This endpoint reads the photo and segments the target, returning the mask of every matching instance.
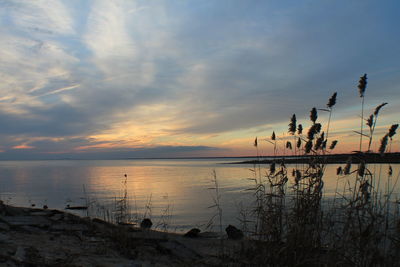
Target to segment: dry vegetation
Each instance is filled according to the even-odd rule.
[[[350,157],[345,165],[337,169],[337,179],[347,179],[343,188],[337,189],[333,200],[328,201],[323,197],[324,179],[329,178],[324,176],[327,164],[325,155],[331,153],[338,142],[337,140],[328,140],[331,117],[336,101],[337,93],[333,94],[325,108],[321,109],[312,108],[310,115],[311,126],[304,134],[302,124],[298,124],[295,115],[291,117],[288,131],[293,137],[292,141],[284,141],[285,148],[293,151],[293,155],[308,155],[308,162],[288,168],[283,159],[269,164],[269,168],[265,169],[256,164],[253,169],[254,177],[254,206],[252,219],[247,219],[247,224],[254,225],[254,230],[247,232],[248,237],[257,240],[244,246],[236,255],[240,261],[250,264],[269,266],[397,266],[400,261],[400,230],[399,201],[394,198],[393,191],[399,177],[392,178],[393,173],[391,165],[386,176],[374,170],[379,169],[365,162],[365,155],[370,153],[379,112],[387,103],[380,104],[366,120],[364,116],[364,98],[367,81],[367,75],[360,77],[358,88],[361,99],[361,122],[360,131],[354,131],[359,135],[360,141],[359,150]],[[379,154],[390,152],[392,139],[396,132],[398,125],[394,124],[380,140]],[[318,111],[329,112],[326,129],[318,119]],[[273,146],[275,155],[277,150],[277,137],[273,131],[271,138],[265,140]],[[393,180],[383,191],[379,186],[382,178]],[[363,137],[368,140],[367,149],[363,148]],[[258,154],[259,138],[254,143]],[[368,128],[368,135],[364,130],[364,123]],[[350,179],[350,175],[355,175],[355,179]],[[360,163],[352,164],[353,159]]]

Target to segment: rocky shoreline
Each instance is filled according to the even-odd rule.
[[[219,265],[240,266],[237,262],[226,257],[222,260],[219,253],[222,241],[225,249],[233,250],[240,247],[242,241],[217,238],[213,235],[205,234],[190,238],[182,235],[107,223],[99,219],[84,218],[59,210],[16,207],[7,205],[0,201],[0,266],[7,266],[139,266],[215,266]]]

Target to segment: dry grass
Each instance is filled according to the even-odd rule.
[[[328,144],[329,127],[333,108],[336,103],[337,92],[328,100],[327,109],[318,109],[329,113],[325,135],[323,124],[318,121],[318,110],[314,107],[310,112],[311,124],[305,137],[302,133],[303,129],[302,123],[297,126],[296,114],[290,118],[288,131],[294,138],[296,145],[295,154],[309,155],[309,162],[293,168],[289,177],[290,170],[285,164],[283,159],[270,164],[269,168],[260,170],[260,166],[255,166],[252,170],[254,174],[254,185],[251,189],[254,193],[254,207],[250,218],[246,217],[247,222],[252,221],[254,230],[246,232],[248,236],[257,241],[241,250],[238,258],[256,265],[273,266],[396,266],[400,261],[400,256],[397,252],[400,247],[400,206],[398,200],[392,199],[394,187],[397,183],[399,176],[391,183],[392,170],[389,166],[389,182],[383,196],[379,186],[382,174],[376,171],[378,166],[370,166],[365,163],[363,155],[370,151],[379,110],[388,103],[379,104],[371,116],[364,121],[364,100],[366,85],[366,74],[360,78],[358,89],[362,100],[361,107],[360,152],[353,155],[359,163],[353,171],[352,158],[342,167],[337,170],[338,179],[345,180],[343,190],[337,188],[333,200],[327,205],[328,199],[324,199],[323,193],[326,165],[323,155],[332,152],[339,141],[335,140]],[[398,124],[393,124],[381,140],[379,152],[383,154],[390,150],[392,138],[395,134]],[[273,145],[275,156],[277,149],[276,145],[278,137],[273,133],[271,140],[266,140]],[[368,138],[368,147],[366,152],[362,152],[363,136]],[[364,122],[369,128],[369,136],[363,133]],[[288,140],[285,148],[292,150],[292,144]],[[355,179],[349,178],[355,175]]]

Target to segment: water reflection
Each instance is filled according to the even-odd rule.
[[[135,203],[139,212],[144,213],[146,204],[151,200],[151,211],[156,221],[167,207],[171,208],[173,226],[186,228],[203,225],[211,218],[214,213],[212,209],[206,208],[213,204],[213,190],[207,189],[212,187],[212,172],[215,168],[220,188],[224,223],[238,224],[237,219],[240,207],[248,208],[251,204],[252,198],[251,191],[246,190],[253,186],[252,182],[246,178],[252,178],[251,166],[243,165],[227,165],[218,163],[232,161],[232,159],[221,159],[219,160],[138,160],[82,161],[17,161],[0,162],[0,195],[2,199],[15,205],[28,206],[34,203],[38,206],[46,204],[51,208],[63,209],[67,204],[76,205],[83,205],[87,199],[106,205],[111,205],[117,199],[122,197],[124,192],[124,174],[128,176],[126,187],[131,206]],[[340,165],[329,165],[326,169],[324,179],[324,193],[326,197],[333,197],[336,191],[341,192],[346,184],[354,184],[355,174],[345,178],[338,178],[336,174],[336,168]],[[393,177],[387,180],[388,165],[373,164],[368,166],[377,179],[373,187],[385,192],[388,188],[392,188],[399,176],[399,164],[392,165],[393,171]],[[394,193],[394,198],[399,197],[399,184],[396,183]],[[288,174],[295,165],[288,165]],[[287,186],[294,182],[292,178]]]

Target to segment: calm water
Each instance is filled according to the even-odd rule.
[[[66,160],[42,161],[0,161],[0,198],[7,203],[22,206],[29,206],[33,204],[40,207],[46,204],[51,208],[64,209],[68,203],[72,206],[79,205],[86,205],[86,199],[95,204],[111,207],[115,201],[123,196],[124,190],[124,174],[128,176],[126,186],[132,211],[141,214],[150,212],[153,220],[156,224],[161,221],[162,215],[171,215],[169,223],[170,230],[182,231],[195,226],[202,227],[210,220],[215,213],[215,209],[211,208],[215,191],[208,188],[213,187],[213,169],[216,173],[220,189],[223,224],[239,224],[238,215],[241,208],[248,208],[252,201],[251,191],[245,190],[252,187],[253,183],[248,178],[253,178],[253,174],[250,170],[254,165],[242,165],[220,164],[235,161],[240,161],[244,159],[207,159],[175,160]],[[333,196],[336,188],[341,188],[346,183],[346,179],[340,179],[338,186],[335,172],[337,165],[329,165],[325,173],[324,184],[325,196]],[[382,178],[380,184],[374,187],[387,188],[387,182],[393,185],[399,173],[399,165],[393,165],[393,179]],[[387,165],[372,165],[370,170],[377,174],[387,178]],[[399,186],[395,185],[394,197],[398,196]],[[91,215],[101,216],[97,208]]]

